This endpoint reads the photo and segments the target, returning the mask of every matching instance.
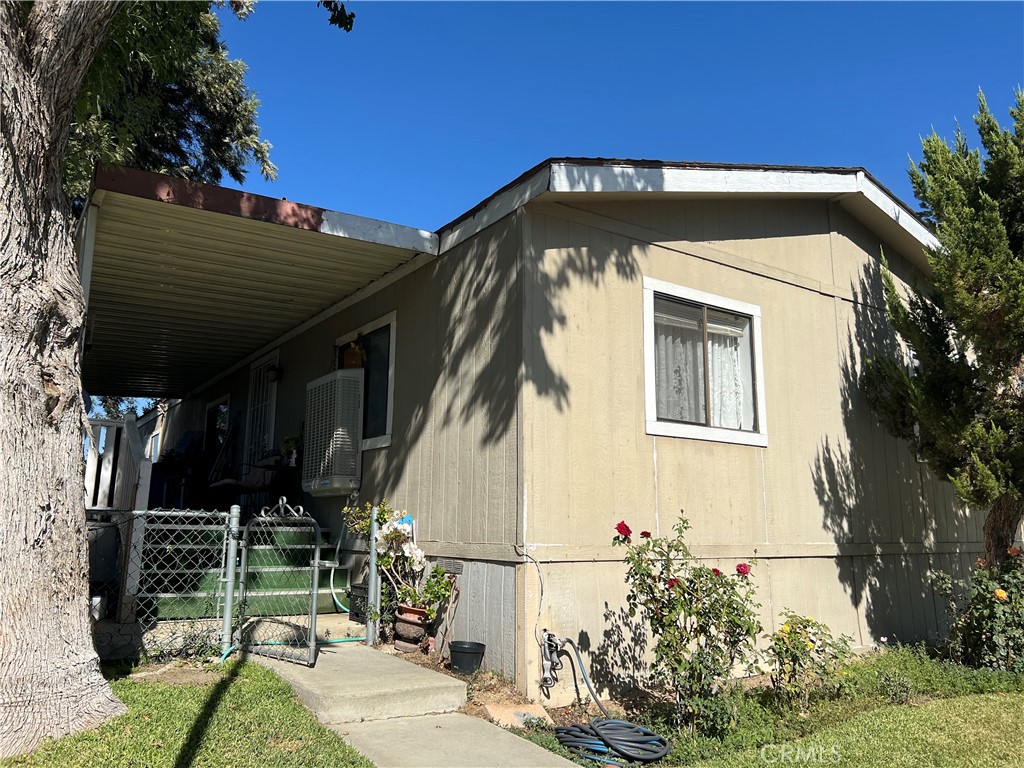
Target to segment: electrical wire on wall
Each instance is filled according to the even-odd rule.
[[[539,646],[543,647],[543,642],[540,630],[542,608],[544,596],[544,580],[542,571],[539,563],[525,548],[518,545],[512,545],[516,554],[529,560],[534,566],[537,572],[539,587],[539,595],[537,609],[537,613],[534,628],[535,639]]]

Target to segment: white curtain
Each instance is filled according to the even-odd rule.
[[[655,297],[655,368],[657,415],[660,419],[734,429],[754,429],[754,424],[749,331],[750,319],[708,308],[708,349],[705,355],[703,330],[704,312],[701,307]],[[705,400],[705,363],[708,367],[710,396]],[[706,414],[706,401],[710,401],[711,415]]]
[[[701,329],[701,309],[656,299],[655,320],[655,366],[657,417],[666,420],[706,424],[705,411],[703,335]]]
[[[711,386],[711,426],[739,429],[743,428],[744,397],[740,369],[740,339],[732,334],[715,333],[709,328],[708,338],[709,350],[708,356]]]

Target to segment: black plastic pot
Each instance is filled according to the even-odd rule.
[[[453,641],[450,646],[451,666],[453,670],[462,674],[471,674],[479,670],[485,650],[485,644],[471,641]]]

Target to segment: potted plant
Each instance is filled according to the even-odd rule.
[[[383,499],[378,506],[377,560],[378,567],[394,603],[394,642],[397,649],[403,651],[416,651],[432,629],[439,608],[451,598],[455,576],[427,563],[425,553],[413,542],[411,517],[404,513],[391,510]],[[362,508],[345,507],[343,516],[351,532],[363,536],[368,536],[372,506],[368,503]]]
[[[347,369],[362,368],[367,356],[366,351],[360,343],[358,338],[346,346],[342,352],[342,368]]]

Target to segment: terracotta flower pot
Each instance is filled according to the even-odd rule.
[[[349,369],[362,368],[364,365],[364,358],[362,350],[349,346],[344,349],[342,353],[342,368]]]
[[[395,622],[395,648],[406,652],[416,650],[426,635],[429,623],[426,609],[400,604],[396,607]]]

